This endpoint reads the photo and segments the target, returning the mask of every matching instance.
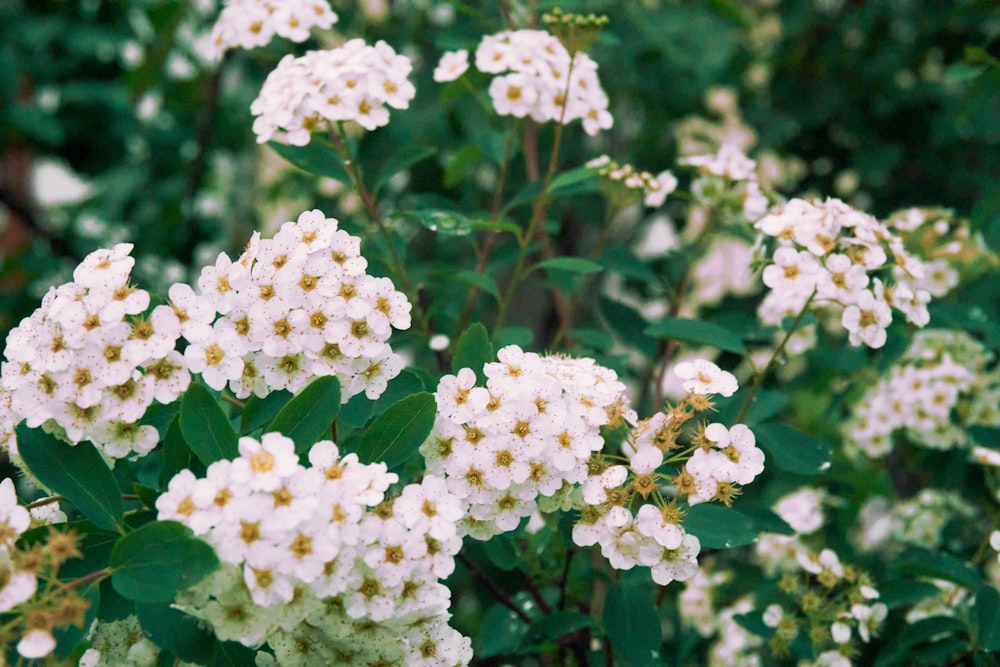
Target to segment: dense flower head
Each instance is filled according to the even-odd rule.
[[[272,239],[260,239],[256,233],[243,253],[235,262],[222,252],[214,264],[203,269],[198,280],[199,294],[177,291],[192,324],[184,335],[190,343],[183,354],[190,370],[201,374],[207,384],[218,390],[227,385],[237,397],[262,396],[279,388],[296,392],[317,376],[335,375],[340,379],[343,402],[363,391],[373,401],[385,390],[387,383],[402,370],[403,362],[386,343],[392,328],[405,329],[410,326],[410,304],[388,279],[366,274],[367,261],[360,255],[360,239],[338,228],[338,222],[315,210],[302,213],[296,222],[286,222]]]
[[[927,306],[933,290],[941,295],[954,284],[954,276],[947,272],[947,263],[939,269],[940,280],[927,282],[928,266],[906,249],[900,236],[889,226],[837,199],[830,198],[824,201],[793,199],[773,209],[755,223],[755,227],[767,236],[774,238],[776,244],[771,263],[763,271],[763,283],[772,290],[758,312],[764,323],[779,325],[785,316],[797,313],[811,294],[817,306],[840,314],[841,325],[849,334],[849,343],[881,348],[887,340],[886,330],[893,320],[892,308],[902,312],[909,322],[921,328],[929,321]]]
[[[612,126],[613,120],[608,110],[608,99],[602,88],[597,75],[598,65],[584,53],[578,51],[572,58],[558,38],[544,30],[526,30],[506,31],[483,38],[475,52],[475,65],[480,71],[497,75],[490,84],[489,93],[497,113],[522,118],[527,116],[538,122],[556,121],[566,124],[581,118],[586,133],[593,135]]]
[[[328,29],[339,19],[331,9],[327,0],[228,0],[211,32],[212,53],[217,59],[229,48],[239,47],[249,49],[266,45],[276,35],[297,42],[306,41],[313,27]]]
[[[516,345],[499,349],[497,362],[485,364],[486,387],[478,386],[475,371],[467,368],[441,379],[435,394],[439,414],[433,432],[421,449],[431,473],[445,475],[449,490],[463,499],[466,514],[461,529],[481,540],[516,528],[522,519],[536,512],[538,498],[552,496],[586,477],[587,463],[592,453],[604,447],[599,427],[616,421],[628,410],[623,385],[613,371],[598,365],[591,359],[577,359],[526,352]]]
[[[415,95],[415,88],[408,79],[412,66],[410,59],[397,53],[383,40],[371,47],[361,39],[353,39],[334,49],[321,51],[310,51],[301,57],[285,56],[264,82],[260,93],[251,106],[251,113],[256,116],[253,129],[259,143],[276,140],[299,146],[308,144],[313,130],[325,131],[327,123],[354,121],[369,131],[389,123],[389,112],[386,106],[405,110]]]
[[[988,370],[990,355],[980,343],[964,332],[931,330],[918,333],[907,352],[890,368],[886,376],[869,389],[855,405],[851,417],[844,426],[850,453],[874,458],[885,456],[892,450],[894,432],[902,432],[910,442],[935,449],[946,449],[971,446],[967,428],[974,424],[993,426],[1000,424],[1000,378],[995,370]],[[956,411],[960,416],[960,422],[955,420]]]
[[[185,470],[174,477],[156,503],[160,519],[179,520],[214,547],[224,567],[177,600],[182,609],[212,624],[218,637],[255,645],[267,640],[278,653],[289,652],[289,659],[280,664],[294,664],[294,635],[317,632],[333,650],[373,650],[353,629],[374,623],[383,626],[379,636],[388,636],[419,624],[445,624],[451,593],[439,581],[451,574],[460,544],[455,525],[461,515],[460,500],[446,489],[444,481],[431,475],[404,488],[398,497],[386,499],[386,492],[398,479],[383,463],[361,464],[355,454],[341,455],[333,441],[319,441],[308,450],[309,468],[300,464],[292,440],[278,433],[265,433],[259,440],[244,436],[239,443],[240,458],[213,462],[202,479]],[[454,631],[438,629],[443,642],[463,643]],[[418,647],[400,647],[408,654]]]
[[[9,401],[9,412],[0,426],[10,429],[23,418],[29,427],[45,426],[62,432],[71,443],[90,439],[106,457],[116,459],[149,452],[159,440],[155,427],[137,424],[153,400],[170,404],[187,387],[190,377],[174,347],[181,334],[181,325],[174,311],[167,306],[156,306],[149,314],[150,294],[129,284],[134,260],[130,254],[133,245],[124,243],[90,253],[74,271],[74,281],[49,290],[38,309],[8,334],[2,371],[3,401]],[[8,447],[16,444],[7,429]]]

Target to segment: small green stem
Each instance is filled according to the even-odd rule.
[[[736,418],[734,423],[742,423],[748,412],[761,386],[783,353],[786,346],[791,337],[797,329],[817,293],[814,289],[806,301],[763,369],[752,377],[750,390],[746,397]]]

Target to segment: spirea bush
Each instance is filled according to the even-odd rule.
[[[403,3],[392,11],[419,14],[434,42],[390,41],[393,16],[323,0],[231,0],[220,8],[190,7],[190,55],[216,74],[214,93],[242,95],[240,133],[266,171],[258,220],[232,248],[189,251],[189,268],[163,273],[132,253],[140,239],[116,239],[86,253],[7,334],[0,371],[0,447],[17,474],[0,485],[0,664],[149,665],[816,665],[993,664],[1000,649],[1000,395],[996,231],[928,201],[877,211],[847,174],[830,193],[805,184],[801,158],[762,149],[732,87],[716,86],[671,125],[672,146],[630,146],[645,118],[621,83],[635,74],[604,66],[611,46],[627,50],[607,17],[504,1],[497,14],[445,3]],[[747,24],[748,87],[760,89],[782,25],[759,3],[729,8]],[[995,80],[1000,66],[987,51],[971,49],[960,80]],[[200,124],[222,111],[205,99]]]

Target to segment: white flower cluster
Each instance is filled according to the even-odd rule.
[[[157,501],[158,518],[179,520],[214,547],[224,566],[213,576],[177,598],[179,607],[212,625],[218,638],[254,646],[267,640],[282,665],[331,664],[373,664],[452,665],[466,663],[472,657],[468,640],[447,626],[450,591],[439,581],[451,574],[461,543],[456,524],[462,514],[459,499],[449,493],[443,480],[433,476],[405,487],[397,498],[385,500],[386,490],[399,479],[381,463],[362,465],[353,453],[342,457],[332,441],[317,442],[307,453],[311,468],[300,466],[292,440],[278,433],[266,433],[258,440],[246,437],[239,440],[240,458],[210,464],[205,477],[198,480],[189,470],[180,471]]]
[[[713,200],[717,198],[734,198],[742,215],[746,220],[753,221],[757,220],[766,213],[768,205],[767,197],[762,192],[756,170],[756,162],[748,157],[737,143],[723,142],[716,153],[685,157],[678,160],[678,164],[695,168],[702,175],[692,183],[691,190],[699,199]]]
[[[592,359],[576,359],[525,352],[517,346],[507,346],[498,351],[498,362],[485,364],[486,387],[477,386],[476,374],[468,368],[442,378],[435,394],[439,413],[433,431],[421,448],[429,472],[445,476],[449,489],[463,500],[466,516],[461,525],[464,531],[481,540],[516,528],[522,519],[536,512],[538,497],[550,497],[587,477],[587,461],[605,445],[599,427],[616,421],[627,409],[624,387],[613,371],[596,364]]]
[[[90,253],[73,273],[74,281],[51,289],[31,316],[23,320],[7,337],[1,381],[11,403],[5,426],[10,429],[23,418],[32,429],[44,424],[62,430],[71,443],[89,440],[108,458],[119,459],[134,453],[145,455],[157,444],[158,436],[155,427],[137,424],[153,400],[171,404],[191,381],[180,355],[173,349],[183,329],[177,313],[169,306],[157,306],[148,317],[141,316],[150,304],[149,293],[130,285],[129,279],[134,260],[130,255],[132,244],[122,244]],[[8,430],[8,447],[17,446]]]
[[[0,482],[0,576],[0,613],[6,613],[16,606],[30,599],[35,593],[37,586],[37,579],[33,572],[14,568],[12,561],[17,538],[30,527],[31,519],[28,510],[18,504],[13,479],[7,478]]]
[[[773,263],[764,269],[762,282],[772,290],[760,306],[760,317],[765,323],[779,325],[784,317],[798,313],[813,293],[818,304],[840,310],[842,327],[848,331],[850,344],[879,348],[885,344],[887,328],[892,321],[891,306],[904,313],[908,321],[922,328],[929,320],[927,305],[932,295],[923,285],[927,267],[905,249],[901,239],[890,227],[836,199],[830,198],[823,202],[794,199],[773,210],[754,224],[756,228],[777,240],[778,246],[772,255]],[[888,267],[890,255],[893,260],[893,284],[887,284],[871,274]],[[801,350],[809,345],[803,340]]]
[[[663,496],[669,481],[671,495],[686,497],[689,506],[715,499],[729,504],[738,492],[738,486],[751,483],[763,470],[764,454],[756,445],[753,433],[741,423],[730,429],[717,422],[701,429],[689,452],[666,459],[665,455],[681,446],[677,441],[682,425],[694,416],[694,410],[710,408],[709,394],[720,393],[731,395],[737,388],[734,376],[703,360],[677,364],[690,395],[672,409],[640,422],[623,447],[629,459],[628,465],[611,465],[599,458],[591,462],[582,490],[584,505],[580,519],[572,530],[573,541],[580,546],[600,545],[602,553],[614,568],[627,570],[637,565],[650,566],[653,580],[662,586],[675,580],[684,581],[695,575],[700,544],[697,537],[686,532],[681,524],[683,512],[674,502],[667,503]],[[683,460],[687,461],[679,475],[673,476],[661,471],[662,466]]]
[[[338,222],[317,210],[303,212],[296,222],[286,222],[272,239],[260,239],[256,232],[242,255],[234,262],[223,252],[212,266],[204,267],[197,282],[201,295],[192,299],[186,308],[188,327],[184,334],[190,342],[183,355],[191,372],[201,373],[207,385],[220,390],[227,384],[237,397],[262,396],[278,388],[296,392],[317,376],[336,375],[341,381],[343,402],[363,391],[373,400],[383,393],[388,382],[402,370],[403,362],[386,343],[392,328],[405,329],[410,326],[410,304],[389,279],[368,276],[366,260],[360,255],[360,239],[338,228]]]
[[[123,618],[112,621],[101,621],[95,623],[87,635],[91,646],[80,658],[77,667],[117,667],[123,665],[131,667],[155,667],[160,653],[159,647],[147,638],[140,624],[139,618],[133,613]]]
[[[929,549],[937,549],[943,540],[942,531],[947,523],[959,518],[972,519],[976,510],[958,493],[929,488],[920,490],[914,497],[891,500],[882,496],[872,496],[864,504],[858,514],[857,524],[852,535],[852,540],[859,550],[868,552],[879,551],[890,553],[899,552],[905,545],[914,545]]]
[[[622,165],[614,161],[606,154],[585,163],[587,167],[597,169],[600,176],[606,179],[611,183],[624,188],[628,191],[634,192],[642,199],[645,206],[655,208],[663,204],[667,196],[676,189],[678,183],[676,178],[670,170],[664,171],[655,176],[649,172],[638,171],[629,164]]]
[[[260,144],[274,139],[300,146],[308,144],[313,131],[325,129],[326,122],[355,121],[369,131],[389,123],[389,112],[385,105],[398,109],[406,109],[415,95],[415,88],[408,79],[412,66],[410,59],[397,53],[383,40],[370,47],[361,39],[354,39],[337,48],[323,51],[310,51],[300,57],[286,55],[266,79],[258,96],[251,105],[251,113],[257,117],[252,127]]]
[[[339,19],[331,9],[327,0],[228,0],[211,33],[212,56],[218,59],[229,48],[238,47],[249,49],[266,45],[276,35],[298,42],[306,41],[313,27],[328,29]]]
[[[969,335],[960,331],[927,331],[918,333],[909,349],[890,370],[887,377],[871,387],[854,407],[852,416],[845,425],[850,451],[869,457],[883,457],[891,451],[893,433],[902,430],[910,442],[937,449],[946,449],[969,445],[968,427],[974,424],[1000,425],[1000,373],[986,370],[992,356]],[[953,414],[961,402],[960,420],[956,422]]]
[[[507,31],[484,37],[477,48],[475,55],[475,66],[482,72],[501,75],[494,78],[488,88],[496,113],[521,118],[528,116],[538,122],[561,121],[564,125],[581,118],[586,133],[592,136],[612,126],[613,119],[608,110],[609,101],[598,79],[596,62],[581,51],[572,57],[557,37],[545,31],[527,30]],[[442,59],[442,73],[459,72],[462,57],[446,54]]]

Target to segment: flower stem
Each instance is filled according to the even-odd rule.
[[[817,293],[814,289],[806,301],[770,358],[764,368],[752,377],[750,390],[746,397],[736,418],[734,423],[742,423],[748,412],[761,386],[783,353],[786,346],[791,337],[797,329]]]

